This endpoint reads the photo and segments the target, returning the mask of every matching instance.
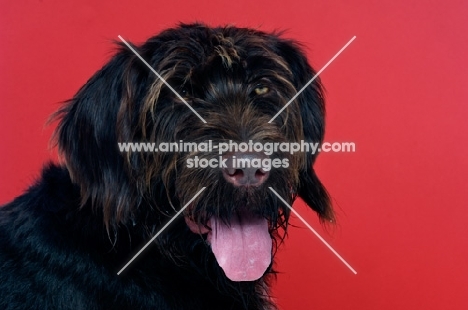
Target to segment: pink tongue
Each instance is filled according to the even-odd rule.
[[[268,231],[268,223],[266,219],[253,217],[245,214],[242,214],[231,220],[230,226],[228,226],[218,219],[213,216],[210,220],[210,226],[212,230],[208,237],[213,252],[220,266],[224,271],[227,277],[233,281],[251,281],[259,279],[267,269],[271,262],[272,241]]]

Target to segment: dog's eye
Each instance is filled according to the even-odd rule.
[[[257,85],[254,90],[254,93],[257,95],[263,95],[269,92],[269,88],[267,86],[263,85]]]
[[[182,97],[187,100],[192,96],[192,92],[191,91],[188,87],[185,86],[181,88],[178,91],[179,95]]]

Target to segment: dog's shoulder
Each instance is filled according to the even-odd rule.
[[[65,169],[55,165],[49,164],[44,168],[40,178],[24,193],[11,202],[0,208],[0,242],[7,247],[9,243],[23,239],[24,234],[39,234],[37,229],[50,223],[54,218],[58,218],[58,214],[65,212],[69,209],[76,197],[77,190],[71,182],[68,173]],[[3,247],[1,252],[5,252]]]
[[[3,245],[1,253],[5,253],[5,247],[10,248],[16,248],[36,235],[46,234],[51,231],[54,222],[58,223],[61,217],[74,209],[78,206],[79,193],[79,189],[73,185],[66,169],[53,164],[49,164],[44,168],[40,177],[27,191],[6,205],[0,208],[0,241]]]
[[[86,206],[81,205],[80,189],[72,181],[66,168],[50,164],[44,168],[40,177],[26,192],[0,208],[0,309],[147,309],[153,308],[162,309],[169,309],[165,298],[159,293],[163,291],[155,277],[155,283],[147,284],[137,283],[128,277],[118,277],[116,273],[122,260],[117,257],[115,246],[111,241],[103,223],[102,214]],[[139,275],[137,281],[144,281],[149,275]]]
[[[64,261],[70,261],[70,250],[63,246],[66,238],[66,232],[64,219],[76,209],[79,190],[73,185],[66,169],[50,164],[45,166],[40,177],[27,191],[6,205],[0,208],[0,303],[2,309],[22,309],[29,308],[34,309],[44,305],[46,292],[52,290],[59,291],[59,281],[52,281],[65,275],[65,270],[61,267]],[[65,304],[65,298],[70,296],[64,296],[63,300]]]

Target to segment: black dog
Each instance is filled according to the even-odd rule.
[[[118,142],[187,142],[204,143],[211,139],[213,144],[232,142],[289,142],[294,141],[321,142],[324,134],[324,104],[321,83],[317,79],[269,124],[271,119],[315,74],[297,44],[273,34],[236,27],[214,28],[194,24],[166,30],[134,49],[174,88],[174,92],[159,78],[128,48],[122,44],[115,56],[82,87],[76,95],[55,116],[60,120],[55,137],[63,158],[63,165],[50,164],[45,168],[39,181],[24,194],[0,209],[0,309],[223,309],[275,309],[268,286],[273,275],[272,258],[286,231],[290,211],[268,187],[273,189],[290,204],[299,196],[325,221],[335,220],[328,196],[312,168],[316,156],[309,153],[290,153],[277,150],[270,155],[232,151],[223,154],[224,159],[286,160],[287,165],[277,169],[237,168],[232,165],[220,169],[188,167],[188,160],[195,157],[209,159],[219,158],[218,150],[181,152],[120,152]],[[207,187],[120,275],[116,274],[167,222],[203,188]],[[184,101],[207,122],[202,122]]]

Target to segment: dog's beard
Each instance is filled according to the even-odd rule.
[[[207,188],[194,205],[190,207],[185,217],[185,221],[192,232],[199,234],[207,234],[206,240],[210,245],[215,258],[227,277],[233,281],[254,281],[260,279],[271,265],[273,252],[273,235],[280,227],[285,225],[289,213],[268,188],[270,186],[279,190],[281,195],[287,200],[292,200],[291,189],[292,188],[290,171],[273,170],[269,179],[259,187],[236,187],[226,182],[220,175],[215,182],[207,182],[207,175],[200,175],[195,179],[200,181],[200,184],[217,184],[217,186]],[[186,192],[187,197],[194,194]],[[190,189],[195,187],[184,187]]]

